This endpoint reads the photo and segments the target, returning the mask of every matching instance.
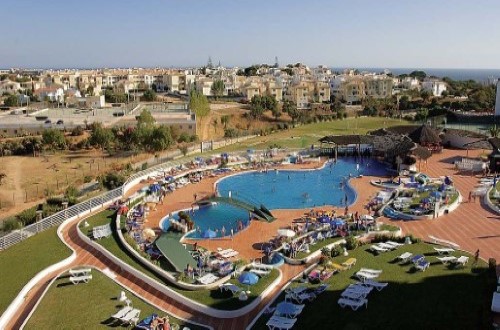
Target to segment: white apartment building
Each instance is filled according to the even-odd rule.
[[[431,92],[433,96],[441,96],[443,92],[447,89],[446,85],[447,84],[442,81],[434,80],[427,80],[422,83],[422,90],[423,90]]]

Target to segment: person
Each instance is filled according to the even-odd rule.
[[[224,237],[226,233],[226,231],[225,226],[222,226],[221,232],[221,236],[223,236]]]
[[[474,257],[474,261],[472,265],[473,266],[475,266],[478,262],[480,255],[480,251],[478,248],[477,251],[475,253]]]
[[[472,191],[470,191],[468,197],[468,203],[470,203],[472,198]]]
[[[197,199],[197,195],[195,192],[193,196],[194,196],[194,200],[196,203]]]

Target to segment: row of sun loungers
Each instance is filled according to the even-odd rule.
[[[368,303],[367,297],[370,292],[374,289],[380,291],[386,287],[387,287],[388,283],[382,283],[370,279],[350,285],[341,293],[341,297],[338,301],[338,303],[342,308],[349,307],[354,311],[358,310],[360,307],[365,306],[367,307]],[[363,273],[367,274],[371,274],[374,276],[380,275],[381,271],[377,270],[367,269],[362,269]]]
[[[364,282],[367,280],[372,280],[378,277],[379,277],[382,272],[381,270],[376,270],[364,268],[361,268],[360,271],[356,272],[355,276],[361,281]]]
[[[108,223],[107,225],[99,226],[93,228],[93,235],[94,239],[100,239],[105,237],[109,237],[112,233],[111,227]]]
[[[140,315],[141,311],[130,306],[125,306],[127,307],[124,307],[116,313],[111,316],[113,319],[121,321],[124,324],[136,324],[139,320]]]
[[[269,275],[273,267],[268,265],[252,262],[250,271],[251,272],[261,277]]]
[[[389,251],[394,250],[403,245],[403,244],[391,241],[386,241],[388,242],[382,242],[375,244],[370,247],[370,250],[377,253],[385,252]]]
[[[464,256],[457,257],[451,256],[447,256],[443,257],[435,257],[444,264],[446,265],[448,264],[452,264],[464,266],[468,262],[469,258],[470,257]]]

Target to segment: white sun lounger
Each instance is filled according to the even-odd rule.
[[[239,287],[233,284],[229,283],[225,283],[219,286],[219,287],[221,291],[230,291],[234,294],[239,292],[242,290]]]
[[[368,273],[376,275],[379,275],[384,271],[380,270],[366,268],[362,268],[361,267],[360,272]]]
[[[218,255],[219,255],[223,258],[231,258],[236,256],[240,253],[239,252],[232,249],[228,249],[220,251],[219,250]]]
[[[111,318],[116,319],[120,319],[124,317],[131,311],[133,310],[133,308],[129,306],[125,306],[127,307],[124,307],[117,312],[111,316]]]
[[[370,250],[371,250],[378,253],[385,252],[389,251],[389,249],[383,248],[377,245],[371,245]]]
[[[434,248],[435,251],[438,252],[439,255],[448,254],[449,254],[455,251],[454,249],[448,248]]]
[[[405,244],[395,242],[393,241],[387,241],[384,243],[391,245],[396,246],[394,247],[399,247],[404,245]]]
[[[198,282],[202,284],[207,285],[212,283],[218,280],[220,278],[213,274],[209,273],[197,279]]]
[[[71,269],[69,270],[69,274],[74,277],[82,276],[87,275],[89,275],[91,272],[91,268],[83,268],[79,269]]]
[[[92,275],[83,275],[81,276],[72,276],[69,278],[71,282],[75,285],[81,283],[87,283],[92,279]]]
[[[299,286],[292,289],[288,288],[287,288],[285,292],[291,294],[297,295],[303,293],[306,289],[307,291],[307,287],[303,286]]]
[[[291,319],[281,318],[277,319],[277,317],[273,316],[266,324],[270,330],[286,330],[291,329],[294,325],[296,321],[296,319]]]
[[[445,265],[449,264],[450,263],[454,263],[457,259],[456,257],[452,256],[446,256],[442,257],[435,257]]]
[[[359,271],[355,274],[356,277],[362,281],[364,281],[370,279],[374,279],[378,277],[380,275],[376,274]]]
[[[302,292],[304,293],[296,294],[286,294],[285,299],[285,300],[290,299],[291,299],[301,304],[306,301],[313,301],[316,297],[317,296],[313,293],[307,292]]]
[[[392,250],[396,249],[399,246],[396,246],[389,244],[381,242],[376,245],[383,249]]]
[[[123,322],[125,324],[137,324],[141,311],[137,309],[133,309],[123,317],[122,317],[118,319]]]
[[[355,311],[357,310],[364,305],[367,307],[368,301],[367,299],[353,300],[345,298],[341,298],[338,300],[338,304],[343,308],[345,308],[347,306],[351,307],[352,310]]]
[[[404,252],[404,253],[397,257],[397,259],[403,261],[403,262],[407,262],[413,255],[412,253],[408,252]]]
[[[274,315],[275,316],[280,317],[284,317],[289,319],[293,319],[297,317],[303,310],[305,306],[304,304],[296,304],[290,303],[293,307],[293,309],[285,314],[286,313],[281,313],[277,310],[275,310]]]
[[[355,284],[365,286],[377,289],[379,291],[388,286],[388,283],[375,281],[373,280],[367,280],[363,282],[358,282]]]
[[[465,266],[466,262],[467,263],[469,259],[469,257],[465,256],[460,256],[459,258],[454,261],[454,263],[462,266]]]

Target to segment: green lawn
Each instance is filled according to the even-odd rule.
[[[435,258],[436,254],[432,245],[420,243],[401,247],[395,251],[389,252],[376,256],[367,251],[368,246],[363,246],[351,252],[349,256],[335,258],[335,262],[341,263],[351,256],[357,258],[357,264],[352,269],[332,276],[328,281],[329,289],[312,302],[308,302],[302,314],[298,318],[294,329],[488,329],[491,322],[490,306],[491,294],[495,286],[495,279],[491,272],[487,271],[487,266],[483,261],[471,272],[472,255],[466,268],[449,268],[443,265]],[[350,309],[342,309],[337,303],[341,292],[350,284],[356,282],[351,276],[362,267],[384,270],[378,281],[390,283],[382,292],[375,291],[370,293],[368,307],[355,312]],[[416,254],[424,254],[432,266],[424,272],[414,271],[411,265],[393,262],[395,257],[406,251]],[[263,316],[257,322],[253,329],[264,329],[269,316]],[[463,252],[455,252],[454,256],[461,256]],[[283,301],[283,294],[276,302]]]
[[[56,232],[58,228],[51,228],[9,248],[0,252],[0,314],[2,314],[15,297],[22,289],[25,284],[39,272],[49,266],[70,256],[71,252],[59,239]]]
[[[120,259],[134,268],[144,273],[152,278],[185,296],[195,301],[217,309],[228,310],[233,310],[238,309],[246,305],[256,298],[278,275],[278,271],[273,271],[270,275],[265,277],[256,285],[251,287],[251,293],[248,300],[243,302],[239,301],[236,295],[234,296],[229,292],[222,292],[218,289],[213,290],[191,291],[181,289],[164,280],[159,276],[145,267],[126,251],[119,241],[117,235],[112,236],[95,241],[101,245]],[[87,230],[91,233],[93,227],[108,223],[112,220],[114,221],[114,215],[115,211],[107,210],[94,215],[86,220],[90,225]],[[80,229],[85,232],[82,222]],[[235,280],[230,280],[240,286]]]
[[[307,148],[314,144],[318,146],[319,144],[318,140],[324,136],[329,135],[364,134],[370,131],[385,127],[412,124],[406,121],[401,121],[397,119],[378,117],[362,117],[358,118],[348,118],[344,120],[307,124],[291,129],[277,132],[271,135],[257,137],[219,149],[218,151],[224,151],[247,150],[248,148],[261,149],[267,148],[272,144],[276,144],[282,147],[293,148]]]
[[[94,268],[92,272],[92,280],[85,284],[72,285],[68,279],[68,275],[64,275],[55,281],[28,322],[26,328],[55,329],[90,329],[116,327],[120,324],[115,322],[109,317],[118,311],[124,305],[116,299],[121,291],[125,291],[127,296],[132,302],[133,307],[141,310],[141,319],[153,313],[163,316],[167,314],[159,310],[133,295]],[[186,323],[170,316],[170,324],[178,324],[182,328]],[[203,329],[202,327],[186,324],[191,329]]]

